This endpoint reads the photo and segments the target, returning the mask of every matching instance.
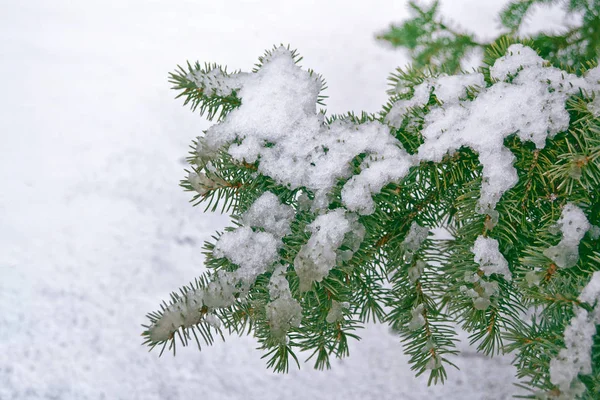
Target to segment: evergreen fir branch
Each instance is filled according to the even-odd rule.
[[[364,267],[360,273],[353,274],[349,279],[354,289],[351,303],[356,305],[358,312],[358,317],[361,322],[382,322],[385,316],[385,312],[382,306],[385,291],[382,285],[383,279],[380,275],[375,272],[376,266],[372,264]]]
[[[287,373],[289,370],[289,362],[291,357],[299,368],[300,365],[296,355],[292,350],[290,346],[286,345],[279,345],[271,349],[264,355],[260,358],[270,358],[267,362],[267,368],[273,368],[274,371],[280,373]],[[262,346],[261,349],[265,349]]]
[[[387,41],[395,47],[407,48],[413,60],[413,64],[417,69],[436,67],[445,72],[454,73],[460,71],[461,62],[470,54],[476,51],[488,52],[498,40],[506,39],[522,42],[530,41],[544,59],[548,60],[553,66],[578,69],[590,60],[596,60],[600,54],[600,3],[596,0],[589,2],[582,0],[572,0],[567,3],[559,0],[514,0],[507,4],[500,14],[500,21],[506,31],[490,43],[477,41],[473,34],[456,30],[438,16],[439,2],[433,2],[429,8],[409,1],[409,8],[413,17],[398,26],[392,25],[389,30],[377,36],[378,39]],[[534,5],[553,5],[559,3],[565,3],[565,8],[568,13],[579,14],[583,16],[581,25],[572,27],[559,34],[549,34],[541,32],[529,38],[519,38],[518,31]]]
[[[345,317],[342,319],[331,323],[327,322],[326,317],[331,307],[331,299],[328,299],[327,291],[321,290],[317,287],[315,291],[309,292],[302,302],[303,309],[309,311],[303,314],[303,326],[296,332],[290,334],[290,341],[295,343],[301,351],[309,353],[306,361],[314,360],[314,369],[331,369],[330,358],[331,354],[339,359],[349,355],[348,338],[360,340],[360,337],[353,333],[356,329],[360,329],[359,321]]]
[[[409,268],[397,269],[391,279],[394,284],[393,288],[386,298],[386,302],[391,311],[387,314],[386,319],[395,331],[399,333],[405,346],[405,353],[410,356],[411,369],[417,371],[417,377],[429,370],[430,374],[428,384],[442,382],[448,377],[444,366],[449,365],[456,367],[446,356],[458,354],[455,344],[457,340],[455,331],[452,325],[450,316],[444,314],[441,310],[441,305],[436,302],[433,297],[437,293],[439,276],[428,267],[423,272],[420,277],[415,280],[411,279],[407,271],[415,268],[418,261],[414,261]],[[421,322],[414,318],[422,318]],[[422,306],[422,311],[417,312]]]
[[[217,72],[220,77],[229,77],[235,75],[237,72],[231,74],[227,72],[227,69],[215,64],[206,64],[203,66],[198,62],[191,64],[188,61],[186,67],[178,66],[176,71],[169,74],[169,82],[173,85],[172,88],[180,92],[175,98],[184,97],[184,105],[190,105],[192,111],[199,110],[200,115],[206,115],[207,120],[212,120],[217,116],[217,120],[221,120],[233,109],[237,107],[241,104],[235,88],[228,93],[218,93],[214,87],[209,87],[200,80],[193,78],[206,76],[210,80],[217,81],[219,77],[210,77],[208,73]]]
[[[515,359],[513,363],[517,368],[517,378],[522,379],[527,377],[523,387],[530,390],[543,391],[551,391],[553,387],[548,378],[548,366],[553,355],[557,354],[560,349],[560,344],[561,337],[555,333],[563,327],[557,325],[557,320],[544,319],[539,321],[534,317],[529,325],[523,324],[509,328],[504,338],[510,343],[505,349],[512,353],[516,353]]]
[[[438,13],[439,1],[434,1],[429,8],[422,6],[411,0],[408,5],[413,17],[399,26],[392,25],[388,31],[377,36],[378,40],[386,40],[396,47],[404,47],[408,49],[413,60],[413,65],[419,68],[435,65],[443,68],[450,73],[455,73],[461,70],[460,62],[462,58],[474,49],[484,45],[475,40],[474,36],[468,33],[459,32],[440,20]]]
[[[513,32],[516,32],[523,22],[526,16],[533,6],[537,4],[552,4],[558,2],[555,0],[518,0],[510,3],[500,12],[500,19],[503,25],[508,28]]]
[[[167,339],[155,340],[152,334],[152,326],[162,319],[168,310],[186,301],[186,295],[195,291],[200,290],[208,285],[209,279],[208,275],[204,274],[188,285],[181,288],[179,293],[171,293],[169,303],[163,301],[159,310],[146,314],[150,324],[142,326],[147,329],[141,334],[144,338],[143,344],[149,346],[150,351],[157,347],[161,349],[159,355],[162,355],[165,349],[172,351],[175,356],[178,340],[183,347],[188,345],[192,340],[192,336],[200,351],[203,343],[211,346],[214,342],[214,333],[218,333],[220,337],[224,340],[222,333],[218,328],[215,328],[205,321],[205,317],[208,311],[207,307],[202,307],[198,310],[200,319],[194,323],[188,326],[177,327]]]
[[[344,169],[323,192],[310,181],[291,184],[266,167],[274,153],[263,153],[247,158],[233,157],[227,147],[247,144],[246,132],[235,132],[223,147],[214,149],[215,133],[210,130],[192,143],[187,179],[181,180],[183,189],[195,192],[192,202],[231,214],[233,225],[215,236],[203,248],[209,271],[191,286],[183,289],[149,317],[144,333],[147,345],[175,351],[176,344],[211,344],[222,327],[230,333],[255,335],[269,368],[286,373],[302,351],[317,369],[331,368],[331,357],[348,357],[351,339],[360,340],[357,332],[365,321],[387,322],[400,337],[416,376],[429,371],[429,383],[444,383],[456,352],[456,325],[469,332],[471,341],[484,354],[512,353],[521,385],[532,391],[529,397],[562,395],[549,373],[551,361],[566,347],[565,331],[577,309],[595,313],[594,305],[580,300],[581,291],[600,268],[599,236],[593,225],[600,225],[600,122],[596,108],[597,86],[592,82],[596,41],[594,8],[574,0],[569,3],[569,11],[583,11],[584,23],[559,36],[538,35],[527,42],[513,36],[532,5],[551,1],[514,1],[503,15],[512,32],[489,44],[476,42],[472,35],[452,29],[437,16],[438,2],[427,8],[411,3],[415,17],[396,30],[397,35],[385,38],[413,51],[414,65],[397,71],[390,77],[390,101],[379,114],[355,113],[327,116],[324,109],[314,116],[314,137],[331,135],[342,125],[363,133],[374,127],[387,134],[390,155],[402,149],[410,164],[405,174],[375,187],[363,186],[373,202],[372,210],[349,212],[345,188],[391,156],[378,154],[370,144],[352,153],[339,168]],[[480,206],[489,178],[481,149],[467,141],[459,148],[448,147],[440,157],[426,158],[420,153],[432,134],[426,130],[433,114],[454,104],[438,85],[461,81],[460,67],[465,52],[478,48],[485,50],[484,65],[469,77],[468,85],[452,87],[462,108],[497,89],[519,83],[520,69],[499,73],[511,45],[520,43],[536,48],[548,62],[541,62],[524,47],[512,47],[528,54],[538,72],[545,76],[545,67],[562,65],[562,79],[580,89],[563,92],[570,122],[544,136],[544,146],[518,131],[504,134],[501,150],[511,152],[517,181],[501,191],[488,209]],[[285,55],[287,66],[299,65],[299,53],[280,46],[267,51],[250,74],[230,73],[215,65],[180,67],[173,82],[191,106],[227,122],[232,108],[245,106],[238,95],[244,81]],[[272,240],[274,256],[258,268],[248,283],[239,277],[244,263],[218,247],[222,241],[241,231]],[[565,266],[550,250],[564,245],[562,227],[556,225],[569,207],[576,207],[587,219],[586,234],[569,247],[578,258]],[[592,374],[578,377],[590,395],[600,386],[600,338],[594,337]],[[311,86],[310,101],[323,105],[324,80],[310,70],[301,72]],[[315,140],[305,146],[316,148],[293,162],[326,158],[335,144]],[[209,307],[199,300],[209,287],[228,294]],[[431,227],[444,229],[452,238],[441,240],[418,236]],[[248,215],[266,194],[274,201],[249,223]],[[482,242],[496,246],[491,255],[497,259],[485,262],[476,248]],[[278,150],[277,139],[261,137],[256,146]],[[317,222],[336,215],[340,233]],[[315,275],[307,284],[302,280],[302,267]],[[548,93],[563,94],[548,80]],[[280,310],[275,308],[284,292]],[[338,144],[350,139],[339,136]]]

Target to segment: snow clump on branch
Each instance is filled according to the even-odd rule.
[[[279,259],[278,250],[283,245],[282,238],[290,232],[290,224],[295,215],[292,206],[281,204],[276,195],[266,192],[257,199],[246,213],[241,216],[241,220],[247,224],[221,235],[216,244],[213,253],[214,257],[223,257],[239,267],[231,272],[219,270],[208,285],[194,290],[188,290],[183,296],[176,296],[176,301],[162,310],[162,315],[148,328],[149,336],[152,342],[161,342],[167,340],[180,328],[188,328],[206,320],[211,310],[233,305],[237,299],[243,300],[258,276],[266,272]],[[260,213],[268,208],[274,212],[266,216]],[[264,232],[256,230],[251,228],[263,228]],[[292,318],[291,323],[297,320]]]
[[[593,342],[593,338],[596,333],[596,325],[600,323],[600,305],[597,304],[600,299],[600,271],[596,271],[590,281],[581,292],[578,300],[586,303],[594,309],[591,313],[579,306],[574,306],[575,315],[571,320],[564,332],[564,338],[565,348],[561,349],[558,355],[550,360],[550,381],[561,390],[561,398],[568,399],[576,398],[585,392],[585,387],[578,378],[579,374],[587,375],[592,373],[592,361],[591,357]]]
[[[561,241],[556,245],[544,250],[543,254],[555,262],[558,267],[563,268],[569,268],[575,266],[579,258],[579,243],[586,233],[591,227],[584,212],[578,207],[569,202],[563,209],[560,218],[555,227],[560,229],[562,236]]]
[[[322,281],[336,265],[339,254],[337,251],[344,241],[347,234],[351,233],[353,225],[351,220],[345,215],[346,211],[340,208],[319,216],[310,224],[306,228],[312,233],[310,238],[306,244],[302,246],[294,260],[294,267],[300,282],[300,291],[304,292],[310,289],[313,283]],[[358,238],[359,242],[363,238]]]

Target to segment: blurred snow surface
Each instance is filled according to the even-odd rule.
[[[302,65],[322,73],[328,81],[328,112],[377,111],[386,100],[386,78],[394,67],[406,65],[406,56],[374,42],[374,33],[407,16],[405,1],[243,1],[67,1],[0,1],[0,73],[4,80],[0,98],[0,303],[0,400],[27,399],[346,399],[504,399],[514,392],[514,372],[507,357],[486,359],[467,349],[456,361],[462,370],[452,370],[445,386],[426,387],[426,377],[414,378],[398,340],[383,326],[367,326],[360,342],[352,343],[350,358],[334,362],[331,371],[314,371],[309,363],[285,376],[268,371],[252,337],[232,337],[200,352],[192,347],[161,357],[140,345],[144,315],[158,306],[159,301],[203,271],[202,242],[228,224],[227,216],[205,214],[187,204],[190,197],[178,187],[189,142],[210,125],[175,101],[166,79],[168,71],[188,59],[223,63],[234,69],[250,70],[259,55],[274,44],[289,43],[305,57]],[[447,0],[443,7],[445,15],[489,38],[496,27],[495,16],[505,1]]]

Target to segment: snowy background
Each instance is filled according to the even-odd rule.
[[[173,100],[166,74],[187,60],[212,61],[249,71],[261,53],[274,44],[289,43],[305,57],[301,65],[312,68],[326,77],[329,112],[377,111],[386,100],[387,76],[395,67],[407,64],[407,56],[374,41],[374,34],[407,17],[406,1],[275,1],[135,0],[67,1],[0,0],[0,144],[0,400],[27,399],[204,399],[504,399],[515,391],[509,357],[485,359],[468,348],[456,361],[462,371],[451,370],[448,384],[427,389],[425,377],[414,378],[398,340],[384,326],[369,326],[362,333],[363,341],[352,343],[349,359],[334,362],[332,371],[313,371],[309,363],[285,376],[268,372],[252,337],[231,337],[200,353],[193,347],[161,357],[141,346],[140,325],[168,294],[203,271],[201,243],[229,222],[225,216],[204,214],[188,205],[189,196],[178,187],[190,141],[210,125]],[[496,15],[506,0],[445,0],[442,7],[444,15],[488,38],[497,32]],[[562,20],[559,12],[545,11],[537,14],[528,27],[555,26]]]

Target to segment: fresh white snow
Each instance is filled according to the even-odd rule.
[[[260,159],[258,166],[259,172],[272,178],[281,185],[292,188],[305,187],[314,191],[316,197],[314,207],[324,208],[328,205],[327,196],[338,180],[351,177],[350,162],[361,153],[369,154],[361,166],[361,173],[352,177],[342,190],[342,200],[350,210],[368,214],[375,210],[371,194],[378,193],[385,184],[404,177],[414,160],[402,147],[399,141],[392,136],[388,127],[376,122],[358,125],[343,121],[337,121],[329,126],[323,125],[323,114],[317,112],[317,101],[321,86],[318,77],[297,65],[290,51],[282,46],[263,59],[261,67],[257,73],[244,75],[238,78],[239,95],[243,104],[230,113],[225,120],[209,128],[203,141],[210,153],[224,147],[235,160],[253,163]]]

